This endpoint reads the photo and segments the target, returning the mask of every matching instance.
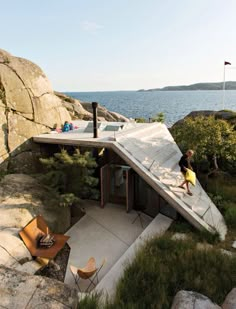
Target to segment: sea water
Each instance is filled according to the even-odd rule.
[[[161,112],[165,114],[165,123],[169,126],[185,116],[192,111],[205,110],[212,110],[216,111],[218,110],[227,109],[236,111],[236,90],[229,90],[225,91],[225,99],[223,105],[223,95],[222,91],[196,91],[148,91],[144,92],[132,91],[119,91],[97,92],[66,92],[65,94],[78,99],[84,102],[90,102],[94,101],[104,106],[111,111],[117,112],[129,118],[136,118],[143,117],[148,120],[150,118]]]

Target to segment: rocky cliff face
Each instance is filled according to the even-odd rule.
[[[33,148],[38,148],[32,144],[30,138],[35,135],[48,132],[55,126],[60,127],[66,120],[77,119],[92,120],[91,103],[85,103],[85,105],[79,101],[60,93],[54,92],[49,81],[41,69],[35,64],[25,59],[13,56],[7,52],[0,49],[0,150],[0,170],[5,169],[11,170],[15,172],[29,172],[37,158],[37,151],[32,151]],[[99,120],[116,121],[130,121],[121,115],[111,112],[99,105],[98,112]]]
[[[5,51],[0,50],[0,121],[1,125],[0,130],[0,165],[4,160],[21,155],[24,151],[26,158],[32,156],[29,138],[35,135],[49,131],[53,128],[55,124],[59,125],[63,124],[65,120],[70,120],[70,116],[68,111],[62,104],[61,99],[56,96],[53,91],[49,81],[45,75],[39,67],[33,63],[27,60],[13,56]]]
[[[189,118],[187,117],[193,118],[201,116],[206,117],[213,116],[217,119],[221,119],[227,121],[231,124],[235,126],[236,126],[236,112],[228,110],[217,111],[205,110],[201,110],[199,111],[195,111],[191,112],[186,116],[182,119],[176,122],[173,126],[179,125],[183,123],[184,119]]]

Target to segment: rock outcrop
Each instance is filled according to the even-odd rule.
[[[82,103],[78,100],[69,97],[61,93],[54,92],[49,81],[41,69],[35,64],[25,59],[13,56],[7,52],[0,49],[0,121],[1,125],[0,130],[0,169],[25,172],[29,171],[29,165],[34,166],[32,162],[37,156],[37,152],[31,150],[34,146],[30,139],[32,136],[48,132],[53,128],[62,126],[66,120],[77,119],[92,120],[91,103]],[[99,105],[98,110],[99,120],[116,121],[129,121],[126,117],[109,111],[105,108]]]
[[[59,92],[55,92],[56,95],[62,100],[63,104],[63,105],[69,112],[72,119],[79,119],[88,121],[93,119],[91,102],[83,102],[77,99],[75,99]],[[118,113],[107,110],[105,107],[98,104],[98,120],[101,121],[125,122],[129,122],[130,120],[124,116]]]
[[[29,139],[33,136],[42,133],[50,131],[55,125],[62,125],[65,120],[70,120],[70,116],[68,111],[62,104],[62,100],[55,95],[49,81],[41,69],[33,63],[25,59],[13,56],[6,51],[0,50],[0,120],[1,124],[0,131],[0,165],[5,160],[15,158],[22,152],[31,152],[31,147]],[[5,163],[4,168],[7,168]]]
[[[51,230],[56,233],[63,233],[70,227],[70,210],[66,207],[59,206],[59,199],[57,194],[51,189],[41,184],[31,176],[23,174],[8,174],[0,181],[0,228],[22,228],[34,217],[39,214],[44,215]]]
[[[194,111],[190,113],[182,119],[176,122],[173,126],[179,125],[179,124],[183,123],[184,119],[189,118],[194,118],[199,116],[210,117],[208,116],[213,116],[217,119],[220,119],[225,120],[232,124],[232,125],[236,125],[236,112],[232,111],[223,110],[221,111],[202,110],[201,110],[199,111]]]
[[[123,122],[129,122],[130,120],[124,116],[114,112],[109,111],[104,107],[100,105],[98,105],[98,114],[99,120],[104,121],[104,120],[109,121],[114,121],[114,122],[118,121]],[[92,113],[92,108],[91,103],[83,102],[81,102],[81,104],[85,110],[86,109],[88,112]]]
[[[58,197],[49,189],[39,184],[37,180],[27,175],[21,174],[10,174],[5,176],[0,183],[0,264],[19,270],[24,271],[28,273],[33,274],[42,266],[32,259],[32,257],[17,233],[34,217],[39,214],[43,215],[51,230],[56,233],[63,233],[70,227],[70,209],[58,206]]]
[[[78,302],[77,291],[74,289],[56,280],[53,280],[45,277],[28,275],[24,273],[2,266],[0,266],[0,307],[10,309],[31,309],[38,308],[49,309],[53,308],[58,309],[62,309],[69,308],[76,309]]]
[[[83,120],[91,120],[92,118],[92,114],[85,109],[84,108],[81,103],[81,101],[68,96],[62,93],[54,91],[55,95],[59,97],[62,101],[63,106],[67,109],[70,114],[71,118],[75,120],[75,119],[78,120],[78,119]]]
[[[222,308],[220,307],[216,304],[213,303],[210,299],[203,295],[192,291],[190,291],[180,290],[176,295],[173,302],[171,309],[218,309]]]
[[[222,306],[223,309],[236,309],[236,288],[235,288],[233,289],[232,289],[230,293],[227,295],[225,300]]]

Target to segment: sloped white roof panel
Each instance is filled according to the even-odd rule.
[[[86,126],[81,122],[81,128],[75,132],[56,134],[46,134],[34,137],[35,142],[77,145],[85,145],[97,147],[106,147],[111,148],[129,164],[136,172],[180,213],[191,223],[198,228],[204,228],[213,231],[218,231],[222,239],[225,237],[227,230],[223,217],[219,211],[203,189],[197,180],[196,186],[191,188],[193,196],[187,195],[185,191],[177,186],[183,181],[182,175],[179,169],[178,162],[182,154],[166,126],[160,123],[143,124],[129,123],[122,131],[116,132],[99,132],[99,138],[94,139],[91,134],[82,132]]]
[[[169,131],[165,125],[159,123],[149,124],[148,131],[144,132],[145,128],[137,128],[135,134],[135,138],[130,134],[126,139],[122,137],[121,139],[117,136],[116,141],[118,144],[131,154],[132,158],[138,161],[138,165],[140,164],[152,174],[154,184],[156,179],[156,186],[160,182],[166,187],[165,194],[172,193],[177,197],[168,202],[175,208],[179,209],[180,204],[178,199],[188,207],[190,213],[192,212],[199,217],[199,222],[203,220],[212,228],[219,232],[222,238],[224,238],[227,230],[223,217],[201,186],[197,180],[196,186],[191,188],[194,196],[189,196],[186,192],[177,186],[183,181],[181,172],[179,170],[178,162],[182,155],[178,147],[174,141]],[[138,130],[142,131],[142,135],[146,138],[139,138]],[[148,135],[151,127],[152,134]],[[195,217],[194,220],[188,220],[194,224]],[[138,166],[134,169],[138,172]]]

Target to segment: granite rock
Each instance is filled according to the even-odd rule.
[[[28,250],[19,236],[19,231],[26,225],[36,216],[40,214],[44,217],[50,229],[56,233],[63,233],[70,227],[70,209],[58,206],[58,196],[51,190],[38,183],[38,181],[30,176],[22,174],[8,174],[0,181],[0,264],[32,274],[42,267],[36,262],[32,261],[32,257]]]
[[[67,120],[71,121],[70,115],[66,108],[64,107],[60,98],[54,94],[51,84],[41,69],[35,64],[25,59],[13,56],[4,50],[0,50],[0,119],[1,123],[0,132],[0,164],[7,160],[14,161],[14,151],[21,152],[22,144],[26,143],[28,139],[35,135],[48,132],[53,128],[55,124],[61,125]],[[4,169],[9,167],[5,165]],[[22,166],[18,164],[18,168]]]
[[[226,297],[224,302],[222,306],[223,309],[236,309],[236,288],[233,288],[230,292]]]
[[[38,308],[47,309],[63,309],[70,308],[74,309],[77,308],[78,301],[77,290],[74,289],[56,280],[54,280],[44,277],[27,275],[26,273],[17,271],[0,265],[0,307],[11,309],[33,309]]]
[[[213,303],[210,299],[203,295],[202,294],[191,291],[180,290],[175,296],[172,304],[171,309],[218,309],[222,308],[220,307],[216,304]]]

